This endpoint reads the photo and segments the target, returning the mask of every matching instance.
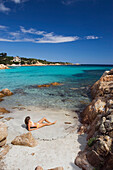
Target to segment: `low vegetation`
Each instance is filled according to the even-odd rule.
[[[37,64],[39,62],[43,64],[56,64],[56,63],[64,65],[62,64],[66,65],[64,64],[70,64],[72,63],[64,62],[52,62],[44,60],[31,58],[20,57],[16,56],[20,59],[20,61],[16,60],[18,61],[14,61],[14,57],[12,56],[7,56],[7,53],[0,53],[0,64],[8,65],[17,64],[22,64],[20,65],[29,64]]]

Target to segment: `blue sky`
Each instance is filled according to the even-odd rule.
[[[112,9],[113,5],[112,0],[0,0],[0,52],[6,52],[10,55],[16,56],[17,55],[23,57],[30,57],[44,59],[51,61],[64,61],[76,63],[99,64],[113,64],[113,16]]]

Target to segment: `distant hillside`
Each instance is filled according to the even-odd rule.
[[[50,64],[55,64],[68,65],[73,63],[63,62],[52,62],[44,60],[31,58],[20,57],[18,56],[15,57],[11,56],[7,56],[7,53],[0,53],[0,64],[9,65],[16,64],[16,65],[20,64],[21,65],[26,65],[24,64],[29,65],[36,64],[40,63],[49,65]]]

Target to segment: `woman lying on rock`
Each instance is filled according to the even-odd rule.
[[[56,121],[52,123],[53,122],[48,121],[45,117],[40,120],[36,123],[33,123],[30,117],[28,115],[25,119],[25,123],[27,127],[28,131],[36,130],[37,129],[45,126],[49,126],[56,123]]]

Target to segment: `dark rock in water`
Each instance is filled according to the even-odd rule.
[[[61,97],[65,97],[65,94],[59,92],[58,95],[59,96]]]
[[[65,102],[66,102],[66,99],[63,99],[60,101]]]
[[[23,110],[27,108],[24,107],[19,107],[18,110]]]
[[[49,93],[50,96],[55,96],[55,94]]]
[[[63,84],[56,82],[52,82],[54,83],[46,84],[39,85],[36,87],[40,88],[45,87],[55,86],[59,86]]]
[[[26,95],[29,94],[22,89],[15,89],[14,92],[16,94]]]
[[[82,100],[80,102],[81,104],[88,105],[89,103],[89,102]]]
[[[83,97],[88,97],[87,94],[82,94]]]
[[[45,84],[41,85],[36,86],[39,88],[46,87],[50,87],[52,85],[48,84]]]
[[[24,106],[22,104],[18,104],[18,106]]]

